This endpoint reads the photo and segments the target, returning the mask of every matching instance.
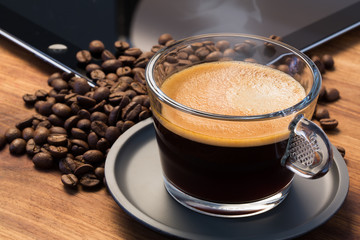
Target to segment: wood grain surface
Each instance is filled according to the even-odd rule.
[[[7,145],[0,153],[0,239],[169,239],[169,237],[149,229],[131,218],[117,205],[105,188],[97,191],[71,190],[66,190],[60,180],[60,174],[57,170],[49,171],[40,171],[35,169],[31,160],[26,156],[14,156],[10,154]],[[334,87],[340,91],[341,99],[333,103],[326,104],[331,116],[339,121],[338,129],[327,133],[333,144],[343,146],[346,150],[345,158],[348,168],[350,179],[350,187],[348,195],[343,205],[337,213],[322,225],[297,239],[321,239],[325,240],[334,239],[360,239],[360,27],[330,41],[312,50],[309,54],[322,55],[326,53],[331,54],[335,61],[335,69],[324,74],[323,84],[328,88]],[[34,109],[27,109],[23,103],[22,96],[27,93],[32,93],[39,89],[49,90],[47,83],[48,76],[57,70],[6,39],[0,37],[0,133],[4,133],[7,128],[12,127],[18,122],[34,113]]]

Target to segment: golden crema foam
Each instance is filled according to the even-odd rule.
[[[181,71],[169,77],[161,86],[161,90],[168,96],[178,102],[191,108],[211,113],[242,116],[266,114],[289,108],[304,99],[306,95],[304,88],[292,77],[278,70],[257,64],[235,61],[227,61],[225,62],[215,62],[196,65]],[[196,141],[214,145],[227,146],[258,146],[273,143],[287,138],[289,134],[288,126],[294,115],[277,119],[251,122],[238,122],[208,119],[188,114],[163,104],[161,116],[157,112],[153,113],[165,127],[183,137]]]

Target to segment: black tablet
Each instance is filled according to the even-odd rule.
[[[89,42],[95,39],[103,41],[107,49],[114,50],[113,43],[119,39],[129,41],[132,46],[138,47],[145,51],[149,51],[152,45],[156,44],[159,35],[166,32],[171,34],[176,39],[198,34],[220,32],[232,32],[254,34],[264,36],[277,35],[283,37],[283,41],[303,51],[307,50],[360,25],[360,0],[333,1],[323,0],[314,1],[310,0],[295,1],[279,0],[196,0],[169,1],[165,0],[114,0],[98,1],[80,0],[74,1],[70,0],[54,1],[45,0],[27,1],[0,0],[0,34],[30,51],[42,59],[64,71],[77,73],[79,76],[84,74],[83,70],[77,66],[75,55],[77,51],[88,48]]]

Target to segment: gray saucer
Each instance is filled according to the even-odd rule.
[[[283,239],[296,237],[317,227],[332,217],[341,206],[347,195],[349,184],[349,178],[346,164],[338,151],[334,147],[334,163],[328,173],[322,178],[314,180],[307,180],[296,176],[288,197],[278,206],[268,212],[253,217],[229,219],[207,216],[192,211],[179,204],[169,195],[164,187],[161,168],[155,134],[151,118],[137,124],[122,135],[114,144],[106,159],[105,171],[108,187],[115,201],[130,215],[140,222],[157,231],[177,237],[189,239]]]

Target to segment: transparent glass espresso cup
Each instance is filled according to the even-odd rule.
[[[292,47],[280,42],[258,36],[238,34],[208,34],[183,39],[157,52],[149,62],[146,71],[146,79],[163,173],[165,187],[170,195],[181,204],[195,211],[213,216],[228,217],[242,217],[254,215],[270,210],[283,201],[288,194],[295,174],[305,178],[317,178],[323,176],[328,170],[332,161],[332,148],[325,134],[317,125],[310,121],[315,108],[321,84],[321,74],[313,62],[304,54]],[[190,67],[200,64],[221,61],[249,62],[277,69],[289,75],[301,84],[307,96],[292,106],[282,110],[261,115],[249,115],[243,116],[219,114],[191,108],[172,99],[162,91],[162,85],[172,75]],[[215,126],[213,132],[201,132],[202,124]],[[241,126],[246,132],[231,130],[233,125]],[[241,145],[230,144],[235,141]],[[174,115],[180,116],[177,120]]]

